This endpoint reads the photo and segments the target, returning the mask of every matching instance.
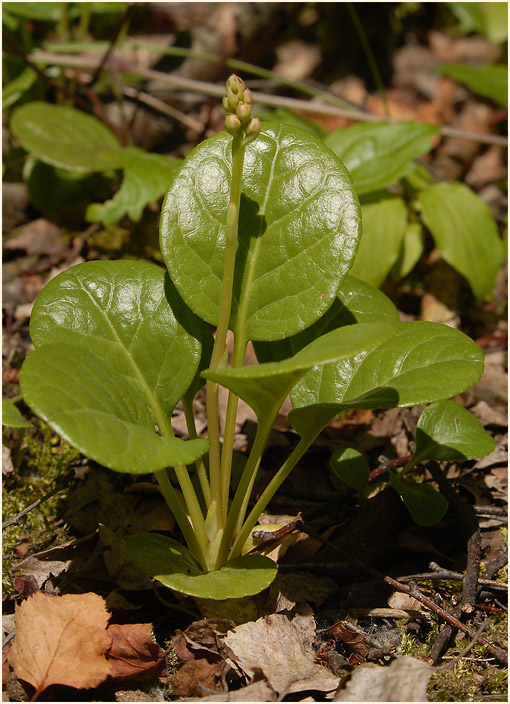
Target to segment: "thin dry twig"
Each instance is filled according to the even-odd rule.
[[[274,96],[253,91],[254,102],[272,107],[285,107],[311,114],[329,115],[362,122],[381,122],[380,116],[354,109],[347,109],[314,100],[310,101],[282,96]],[[109,70],[116,71],[130,72],[148,80],[156,80],[169,84],[176,90],[192,91],[214,97],[221,98],[224,92],[223,86],[171,74],[167,74],[156,70],[134,66],[112,56],[108,64]],[[98,59],[91,57],[84,57],[54,53],[46,51],[34,50],[29,58],[33,62],[76,68],[85,72],[94,72],[98,65]],[[507,147],[508,139],[503,136],[469,131],[441,125],[440,131],[443,136],[455,137],[487,144],[492,144]]]

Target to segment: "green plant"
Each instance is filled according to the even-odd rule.
[[[388,408],[441,401],[470,387],[481,375],[484,359],[477,345],[460,332],[435,323],[400,323],[395,307],[383,293],[347,274],[354,260],[360,234],[360,205],[350,177],[341,160],[319,139],[295,127],[260,122],[252,116],[252,96],[239,78],[231,75],[224,100],[226,130],[207,139],[189,154],[167,192],[161,219],[161,249],[169,273],[152,264],[136,261],[109,261],[81,263],[56,277],[42,291],[34,306],[29,330],[35,347],[23,365],[20,381],[25,401],[60,434],[84,454],[114,471],[136,474],[153,473],[188,546],[161,534],[141,533],[127,540],[134,563],[166,586],[191,595],[218,600],[255,594],[269,585],[276,575],[276,566],[267,556],[242,553],[255,525],[276,491],[327,423],[342,410],[350,408]],[[256,475],[275,417],[289,392],[294,408],[288,417],[301,439],[250,510],[249,504]],[[450,406],[430,405],[415,455],[415,461],[455,451],[457,457],[490,451],[492,441],[470,444],[468,430],[463,445],[450,437]],[[230,493],[234,433],[238,399],[246,401],[258,415],[257,433],[233,497]],[[208,440],[197,439],[191,401],[206,379]],[[181,399],[191,439],[176,439],[169,419]],[[230,390],[222,445],[220,441],[218,385]],[[407,476],[410,466],[391,480],[405,501],[413,490]],[[243,366],[248,341],[253,342],[260,365]],[[232,365],[227,365],[226,338],[229,327],[234,336]],[[464,429],[464,411],[455,405],[457,414]],[[217,327],[214,342],[206,323]]]

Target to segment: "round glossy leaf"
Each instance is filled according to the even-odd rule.
[[[168,277],[160,267],[141,262],[118,261],[114,262],[91,262],[73,267],[54,279],[43,289],[33,309],[30,332],[36,348],[23,365],[21,383],[26,402],[59,433],[86,455],[107,466],[120,471],[142,473],[156,470],[172,464],[189,463],[207,450],[206,441],[185,442],[156,434],[155,425],[164,433],[168,431],[171,412],[192,381],[201,356],[201,331],[199,322],[179,298]]]
[[[247,147],[245,156],[231,326],[241,338],[257,340],[276,340],[294,334],[315,322],[330,306],[344,277],[351,265],[357,249],[360,219],[359,204],[349,176],[341,161],[319,140],[297,128],[266,123],[256,140]],[[188,157],[168,193],[163,208],[161,224],[161,248],[172,279],[186,302],[198,315],[211,324],[217,324],[224,262],[225,221],[230,194],[231,168],[231,138],[225,131],[201,143]]]
[[[135,564],[145,572],[166,586],[182,593],[201,598],[219,600],[244,597],[256,594],[269,586],[276,576],[277,572],[276,564],[268,558],[260,555],[248,555],[230,560],[216,571],[204,572],[192,554],[185,546],[170,538],[154,533],[142,533],[128,538],[128,551]]]
[[[425,459],[440,461],[461,461],[479,458],[489,454],[495,449],[495,441],[485,430],[477,418],[461,405],[452,401],[440,401],[429,406],[424,410],[418,422],[416,434],[416,448],[413,458],[415,464]]]

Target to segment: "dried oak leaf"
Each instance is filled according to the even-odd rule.
[[[110,665],[105,656],[111,641],[106,630],[109,618],[104,601],[100,596],[92,593],[54,597],[38,592],[16,607],[16,633],[9,659],[17,677],[35,686],[37,695],[52,684],[57,684],[86,689],[96,687],[106,679],[110,671]]]
[[[157,678],[165,667],[165,653],[152,638],[152,624],[146,624],[111,624],[107,631],[112,640],[108,657],[110,664],[110,677],[118,681],[138,681]]]

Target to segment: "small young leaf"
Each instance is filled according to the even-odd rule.
[[[314,324],[296,335],[286,339],[272,342],[254,342],[254,348],[259,362],[278,361],[292,356],[316,339],[328,332],[346,325],[361,323],[399,322],[399,314],[392,301],[379,290],[355,277],[347,275],[344,280],[335,300],[329,310]]]
[[[170,538],[154,533],[141,533],[128,538],[128,550],[132,559],[139,568],[169,588],[198,598],[221,600],[236,598],[257,594],[270,585],[277,573],[276,564],[268,558],[260,555],[248,555],[228,561],[218,571],[204,572],[192,554],[185,546]]]
[[[428,485],[411,482],[406,482],[398,478],[398,476],[390,470],[387,470],[391,479],[391,485],[394,489],[399,494],[406,505],[413,519],[420,525],[428,526],[438,522],[444,515],[448,508],[448,503],[442,494],[441,494]]]
[[[22,106],[15,111],[11,120],[11,131],[18,139],[25,150],[46,163],[79,172],[111,170],[119,167],[120,144],[114,134],[95,118],[75,109],[35,101]]]
[[[86,215],[87,220],[93,222],[101,222],[107,225],[117,223],[126,213],[133,222],[139,222],[144,208],[150,202],[158,200],[167,191],[181,164],[181,160],[157,154],[150,154],[141,149],[133,148],[125,148],[119,156],[119,160],[124,168],[124,179],[121,187],[112,199],[103,204],[92,204],[88,207]]]
[[[474,92],[492,99],[496,102],[503,106],[508,106],[508,69],[507,65],[501,64],[494,64],[476,67],[463,64],[447,63],[438,65],[438,70],[445,75],[450,77],[464,84]]]
[[[412,168],[412,160],[429,151],[432,146],[432,137],[438,133],[438,127],[431,125],[409,121],[389,124],[383,122],[374,124],[361,123],[349,128],[342,128],[331,133],[325,138],[325,142],[342,160],[350,172],[359,194],[368,193],[394,184]]]
[[[330,460],[330,465],[335,474],[344,482],[355,489],[361,498],[363,494],[369,479],[369,467],[367,462],[361,453],[353,448],[345,448],[335,451]]]
[[[296,128],[265,123],[259,135],[246,149],[243,178],[231,324],[239,339],[274,340],[293,335],[316,321],[330,306],[355,255],[359,236],[359,204],[349,176],[340,160],[319,140]],[[191,152],[169,191],[163,207],[161,226],[161,248],[172,279],[189,307],[207,322],[217,325],[224,263],[225,226],[231,179],[231,138],[225,131],[208,139]]]
[[[448,398],[465,390],[479,379],[483,370],[483,355],[478,345],[465,335],[443,324],[419,321],[399,323],[398,330],[393,336],[371,351],[361,353],[335,364],[330,364],[313,369],[292,390],[291,397],[294,407],[299,408],[321,404],[338,404],[337,412],[343,408],[388,408],[396,406],[409,406]]]
[[[292,357],[278,362],[269,362],[264,364],[231,369],[206,370],[202,375],[228,388],[245,400],[255,411],[260,419],[278,410],[290,390],[300,378],[316,365],[330,363],[373,348],[394,334],[398,329],[398,324],[384,323],[347,325],[322,336],[308,345]]]
[[[356,258],[350,273],[375,287],[381,285],[397,260],[401,249],[407,218],[407,212],[403,199],[398,197],[385,197],[375,202],[362,205],[362,236]]]
[[[2,425],[17,428],[25,428],[32,427],[32,424],[24,420],[21,413],[15,404],[5,399],[2,399]]]
[[[467,279],[476,297],[481,300],[490,291],[500,267],[503,255],[502,243],[488,205],[464,184],[458,183],[443,183],[432,186],[418,195],[423,212],[423,220],[433,236],[442,255],[447,262]]]
[[[33,309],[29,332],[37,349],[27,357],[22,369],[21,384],[27,403],[57,431],[84,454],[115,470],[137,473],[154,471],[169,465],[190,463],[206,451],[208,442],[199,439],[188,443],[169,437],[162,437],[155,432],[156,424],[163,433],[168,430],[171,412],[193,379],[200,360],[202,327],[177,294],[165,272],[156,266],[142,262],[87,262],[69,269],[54,279],[43,289]]]
[[[30,89],[37,79],[37,73],[30,67],[26,67],[19,75],[2,88],[2,109],[5,110],[13,105]]]
[[[491,453],[495,447],[495,441],[485,430],[477,418],[460,404],[448,400],[434,403],[424,410],[417,424],[416,439],[416,448],[412,460],[417,463],[423,460],[450,461],[463,461],[482,457]]]

